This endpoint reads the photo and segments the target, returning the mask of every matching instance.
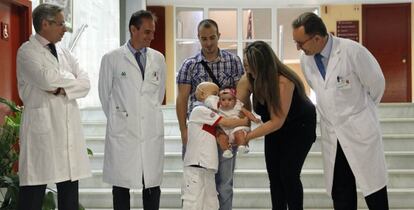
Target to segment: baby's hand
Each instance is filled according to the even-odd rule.
[[[253,115],[251,116],[253,116],[251,120],[252,121],[255,123],[259,124],[261,121],[262,120],[258,118]]]
[[[244,120],[242,122],[244,123],[242,124],[248,126],[249,125],[249,121],[250,121],[248,117],[244,117],[240,119]]]

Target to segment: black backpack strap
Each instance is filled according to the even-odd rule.
[[[201,64],[202,64],[204,68],[207,72],[214,83],[220,88],[221,88],[221,86],[218,81],[216,77],[214,75],[212,71],[205,61],[203,60],[202,59]]]

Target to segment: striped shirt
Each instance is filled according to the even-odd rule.
[[[192,57],[186,59],[183,63],[176,78],[177,84],[187,84],[191,85],[191,88],[189,102],[188,115],[194,107],[194,103],[196,100],[195,95],[195,91],[198,84],[205,81],[213,81],[201,63],[202,60],[204,60],[210,68],[212,72],[218,81],[221,88],[231,87],[235,88],[237,84],[244,72],[242,63],[239,57],[229,52],[223,50],[219,50],[219,57],[216,61],[208,62],[205,58],[201,53],[201,52]]]

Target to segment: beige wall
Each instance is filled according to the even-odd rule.
[[[336,22],[339,21],[348,21],[350,20],[355,21],[359,21],[359,39],[361,44],[362,42],[362,14],[361,5],[355,5],[357,4],[353,5],[322,5],[320,8],[320,15],[324,22],[327,28],[328,32],[334,32],[335,35],[337,35],[336,26]]]
[[[173,30],[174,32],[173,25],[174,27],[173,18],[174,9],[173,6],[165,6],[165,29],[166,35],[165,33],[166,43],[166,62],[167,66],[166,89],[166,104],[175,104],[175,80],[174,59],[174,45],[174,37]]]
[[[306,80],[302,71],[301,72],[301,68],[300,63],[288,63],[290,64],[285,64],[294,71],[301,79],[304,84],[306,93],[309,97],[310,94],[310,88],[306,81]]]

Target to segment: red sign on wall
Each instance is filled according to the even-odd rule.
[[[359,21],[337,21],[337,37],[340,37],[349,39],[359,42]]]

